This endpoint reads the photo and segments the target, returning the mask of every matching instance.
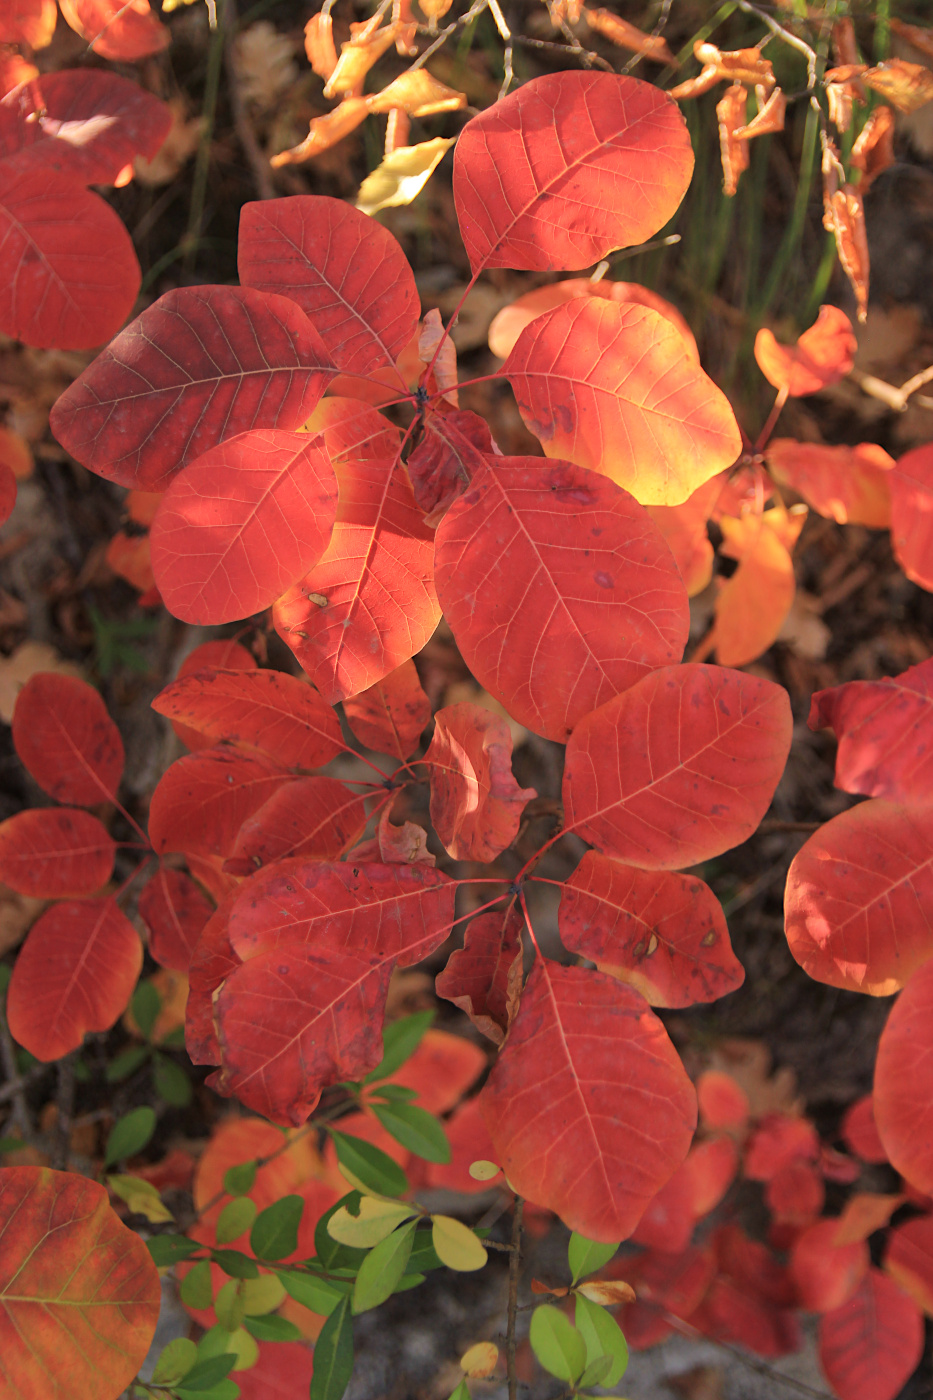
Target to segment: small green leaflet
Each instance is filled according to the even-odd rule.
[[[403,1275],[410,1256],[417,1222],[413,1221],[404,1225],[374,1247],[367,1255],[360,1267],[353,1290],[352,1301],[353,1313],[359,1313],[370,1310],[385,1301],[395,1290]]]
[[[169,1234],[152,1236],[146,1243],[151,1256],[157,1267],[166,1267],[178,1262],[203,1249],[203,1245],[184,1236]]]
[[[150,1039],[154,1025],[162,1006],[162,999],[157,989],[150,980],[144,980],[137,985],[130,1003],[131,1014],[144,1038]]]
[[[253,1224],[257,1215],[257,1208],[255,1202],[247,1196],[239,1196],[230,1201],[221,1211],[216,1224],[216,1236],[218,1244],[229,1244],[244,1234]]]
[[[575,1299],[575,1324],[586,1345],[586,1359],[588,1369],[601,1356],[609,1357],[611,1363],[601,1384],[607,1387],[616,1385],[627,1369],[629,1360],[626,1340],[618,1324],[610,1312],[597,1304],[578,1294]]]
[[[314,1349],[314,1370],[311,1382],[309,1400],[341,1400],[351,1377],[353,1368],[353,1340],[350,1296],[346,1295],[338,1304],[325,1322]]]
[[[151,1048],[147,1045],[142,1046],[133,1046],[115,1056],[106,1068],[105,1076],[107,1083],[119,1083],[129,1077],[147,1061],[151,1053]]]
[[[182,1302],[196,1311],[211,1307],[213,1299],[212,1281],[209,1260],[198,1261],[183,1278],[179,1289]]]
[[[390,1196],[402,1196],[409,1188],[408,1179],[404,1171],[385,1153],[378,1148],[364,1141],[330,1128],[330,1132],[340,1166],[346,1176],[362,1189]]]
[[[212,1259],[229,1277],[239,1279],[252,1279],[259,1277],[259,1270],[255,1261],[247,1255],[239,1251],[227,1249],[213,1249],[211,1253]]]
[[[297,1248],[297,1237],[305,1203],[304,1198],[297,1195],[287,1195],[275,1202],[257,1216],[250,1233],[250,1248],[259,1259],[277,1260],[295,1252]]]
[[[398,1070],[413,1054],[434,1019],[434,1010],[419,1012],[394,1022],[385,1028],[383,1036],[383,1057],[378,1066],[365,1077],[363,1083],[367,1084],[387,1078]]]
[[[572,1275],[573,1284],[604,1266],[615,1254],[619,1246],[616,1242],[608,1244],[590,1240],[573,1231],[568,1244],[568,1260]]]
[[[249,1316],[244,1318],[243,1326],[259,1341],[284,1341],[301,1340],[303,1334],[296,1326],[287,1319],[274,1314],[255,1317]]]
[[[254,1159],[231,1167],[226,1172],[224,1176],[224,1188],[227,1193],[234,1196],[242,1196],[248,1194],[256,1180],[257,1163]]]
[[[278,1276],[290,1297],[319,1315],[329,1315],[346,1294],[335,1287],[328,1281],[295,1271],[279,1271]]]
[[[555,1377],[572,1385],[576,1383],[586,1368],[587,1356],[586,1344],[582,1335],[563,1313],[551,1305],[541,1305],[532,1314],[529,1336],[532,1349],[540,1364]]]
[[[153,1055],[153,1084],[157,1094],[169,1105],[175,1107],[185,1107],[189,1105],[193,1096],[191,1081],[185,1071],[177,1063],[156,1051]]]
[[[432,1162],[447,1163],[451,1161],[451,1148],[445,1132],[439,1120],[429,1112],[410,1103],[399,1102],[390,1104],[371,1103],[372,1110],[379,1121],[395,1140],[417,1156]]]
[[[151,1138],[156,1124],[156,1115],[151,1107],[145,1106],[133,1110],[118,1120],[110,1131],[105,1150],[105,1168],[140,1152],[147,1144]]]
[[[184,1337],[179,1337],[168,1343],[161,1352],[152,1374],[152,1380],[157,1383],[171,1384],[182,1379],[195,1364],[198,1358],[197,1348],[194,1342]]]

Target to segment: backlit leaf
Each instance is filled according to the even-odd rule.
[[[437,710],[433,739],[422,760],[430,769],[432,822],[443,844],[455,859],[492,861],[511,844],[517,834],[524,806],[537,795],[534,789],[521,789],[514,779],[511,763],[512,739],[504,718],[468,701]]]
[[[203,928],[213,912],[213,906],[195,882],[183,872],[160,865],[148,881],[139,896],[139,914],[148,929],[148,947],[151,955],[161,966],[187,973],[193,951]]]
[[[449,148],[456,143],[454,139],[435,138],[412,146],[400,146],[385,155],[384,160],[362,181],[357,199],[357,208],[369,217],[385,208],[408,205],[418,196]]]
[[[686,500],[703,483],[735,462],[741,452],[741,439],[730,403],[690,356],[680,333],[668,319],[649,307],[588,298],[570,300],[534,320],[524,329],[504,366],[526,425],[539,439],[548,457],[563,458],[608,476],[646,505],[675,505]]]
[[[595,264],[611,250],[645,241],[667,222],[680,203],[693,171],[693,157],[684,121],[672,100],[658,89],[634,79],[601,73],[564,72],[535,78],[470,121],[459,136],[454,165],[454,195],[461,232],[474,273],[484,267],[508,267],[528,270],[581,269]],[[488,170],[498,171],[497,186],[489,187]],[[586,221],[579,215],[585,204]]]
[[[785,895],[785,925],[790,951],[811,977],[830,985],[877,995],[888,995],[902,987],[917,967],[933,954],[933,808],[902,806],[877,798],[840,813],[811,836],[790,864]]]
[[[644,1208],[685,1157],[696,1122],[696,1095],[660,1022],[637,992],[597,972],[569,968],[538,958],[523,992],[520,1011],[479,1099],[499,1161],[516,1192],[556,1212],[568,1227],[596,1241],[617,1242],[631,1235]],[[667,1104],[663,1119],[650,1110],[660,1097]]]
[[[398,242],[386,228],[343,201],[327,197],[292,197],[245,204],[240,215],[239,270],[242,285],[285,296],[296,302],[313,321],[337,367],[345,373],[365,375],[378,366],[392,365],[414,334],[420,309],[413,273]]]
[[[842,1307],[823,1315],[819,1323],[818,1346],[820,1363],[827,1380],[842,1400],[893,1400],[918,1365],[923,1349],[923,1319],[915,1304],[894,1281],[872,1267],[854,1295]]]
[[[51,672],[41,672],[31,677],[18,693],[12,724],[12,735],[17,754],[33,778],[51,796],[61,802],[87,806],[114,799],[123,770],[124,752],[121,737],[97,690],[73,677]]]
[[[0,20],[0,41],[10,45],[24,42],[34,49],[40,49],[49,46],[56,26],[57,12],[55,0],[11,0],[6,11]]]
[[[773,439],[764,451],[768,467],[775,481],[797,492],[819,513],[840,523],[859,524],[878,529],[888,528],[891,518],[891,497],[889,471],[894,465],[893,459],[879,446],[873,443],[861,443],[854,446],[830,446],[787,439]]]
[[[154,1335],[160,1304],[160,1277],[141,1237],[123,1225],[110,1207],[105,1188],[86,1177],[29,1166],[13,1166],[0,1173],[0,1222],[4,1243],[0,1283],[0,1346],[5,1386],[11,1395],[46,1397],[50,1400],[102,1400],[103,1395],[116,1396],[134,1378]]]
[[[59,903],[46,910],[33,926],[17,958],[9,988],[7,1010],[10,1029],[15,1039],[40,1060],[58,1059],[80,1046],[86,1032],[109,1030],[127,1006],[142,966],[142,946],[137,932],[112,898]]]
[[[724,515],[718,521],[724,537],[720,550],[721,555],[738,560],[738,568],[720,587],[715,606],[716,656],[721,665],[737,667],[748,664],[770,647],[777,638],[794,601],[796,586],[791,552],[806,519],[807,506],[797,505],[787,510],[781,505],[759,513],[749,513],[738,519]]]
[[[316,404],[333,372],[323,340],[293,301],[245,288],[207,286],[172,290],[148,308],[95,359],[55,404],[50,420],[54,434],[72,455],[95,473],[125,486],[163,492],[180,469],[228,438],[251,429],[298,429]]]
[[[844,377],[852,369],[857,343],[851,323],[843,311],[833,305],[822,305],[817,320],[792,346],[781,345],[769,329],[763,328],[757,333],[754,349],[755,357],[762,372],[772,385],[792,397],[812,394]]]
[[[933,99],[933,75],[927,66],[907,61],[899,57],[894,57],[869,68],[863,75],[864,83],[884,97],[901,112],[912,113]]]
[[[878,1045],[872,1101],[877,1130],[888,1159],[913,1187],[928,1194],[933,1190],[933,1146],[928,1129],[928,1107],[933,1086],[933,961],[929,958],[913,974],[893,1006]]]
[[[263,867],[291,857],[314,857],[320,859],[335,859],[344,854],[360,839],[366,826],[368,794],[355,794],[334,778],[316,776],[298,779],[279,788],[240,828],[231,854],[223,868],[237,875],[248,875]]]
[[[467,1014],[480,1031],[497,1044],[501,1044],[517,1011],[521,992],[523,958],[521,936],[523,916],[515,910],[506,915],[502,908],[478,915],[467,924],[463,947],[452,953],[444,969],[434,981],[437,995],[451,1001]]]
[[[60,1],[62,13],[69,26],[88,42],[89,48],[100,57],[121,62],[138,60],[159,52],[170,44],[170,33],[151,10],[148,0],[64,0]]]
[[[225,746],[185,756],[171,765],[156,787],[150,804],[149,835],[154,848],[160,853],[175,850],[195,853],[229,855],[242,824],[282,785],[292,780],[292,775],[261,753],[248,754]]]
[[[896,559],[909,579],[929,591],[933,591],[933,482],[933,445],[925,444],[908,452],[898,459],[890,473],[892,543]]]
[[[680,506],[649,506],[649,514],[661,532],[675,559],[689,596],[694,597],[706,588],[712,577],[714,553],[707,529],[707,520],[715,508],[723,489],[723,473],[698,487]]]
[[[0,880],[17,892],[34,897],[75,897],[90,894],[106,884],[112,872],[116,848],[113,840],[98,819],[84,811],[64,808],[24,810],[0,824]]]
[[[461,652],[477,679],[520,722],[538,733],[563,742],[577,720],[657,666],[680,657],[687,631],[687,599],[676,565],[647,512],[605,478],[563,461],[546,464],[535,458],[492,458],[443,518],[437,530],[436,584],[441,603]]]
[[[633,985],[653,1006],[672,1007],[716,1000],[741,985],[745,972],[733,953],[722,908],[707,884],[693,877],[660,871],[643,871],[611,860],[590,850],[563,886],[559,914],[560,936],[566,948],[596,963],[598,969]]]
[[[634,283],[605,279],[595,282],[588,278],[575,278],[545,285],[524,294],[497,313],[490,325],[488,336],[489,349],[502,360],[508,357],[524,327],[537,317],[567,301],[591,296],[621,303],[632,302],[650,307],[671,321],[681,334],[689,357],[699,365],[699,352],[686,320],[674,306],[649,288]]]
[[[791,716],[787,693],[773,683],[723,668],[690,664],[659,669],[582,720],[567,745],[563,789],[567,825],[606,853],[647,869],[670,869],[698,863],[742,842],[754,830],[767,809],[785,763],[791,736]]]
[[[176,679],[181,679],[202,670],[255,670],[259,668],[255,657],[233,638],[202,643],[194,648],[185,658],[178,670]],[[176,721],[172,721],[172,728],[185,746],[192,751],[213,746],[213,740],[201,732],[185,726]],[[156,509],[161,500],[161,494],[156,494],[151,497],[156,503]]]
[[[431,717],[431,703],[421,686],[414,662],[409,659],[372,686],[344,701],[344,714],[353,733],[364,746],[399,759],[407,758],[415,749],[421,736]]]

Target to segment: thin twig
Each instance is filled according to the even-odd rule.
[[[881,401],[896,412],[905,412],[908,406],[908,400],[916,391],[933,380],[933,366],[929,366],[906,381],[898,388],[874,376],[851,371],[851,376],[863,391]],[[916,401],[925,407],[930,407],[930,402],[924,395]]]
[[[225,0],[224,11],[225,40],[224,45],[224,63],[227,80],[228,96],[236,134],[250,167],[257,193],[262,200],[275,199],[276,193],[272,176],[272,168],[259,143],[245,104],[236,71],[234,45],[237,23],[236,0]]]
[[[516,1369],[516,1348],[517,1344],[516,1329],[521,1259],[523,1199],[516,1195],[511,1234],[511,1250],[509,1264],[509,1284],[506,1343],[506,1357],[509,1400],[517,1400],[518,1380]]]

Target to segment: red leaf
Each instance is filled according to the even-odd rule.
[[[882,997],[899,989],[918,966],[933,954],[933,809],[902,806],[876,798],[841,813],[820,828],[799,851],[789,869],[785,894],[785,928],[790,951],[811,977],[831,985]]]
[[[422,761],[430,767],[430,814],[437,834],[453,859],[492,861],[516,838],[525,804],[538,795],[534,789],[521,789],[516,782],[511,767],[512,743],[508,724],[498,715],[473,703],[464,702],[442,708],[436,713],[434,735]]]
[[[745,1176],[750,1180],[769,1181],[788,1164],[797,1160],[816,1161],[819,1156],[820,1143],[816,1130],[810,1120],[789,1114],[771,1113],[762,1117],[747,1146],[744,1167]]]
[[[887,1162],[887,1155],[878,1133],[874,1115],[872,1094],[865,1095],[849,1107],[842,1122],[841,1135],[847,1146],[861,1160],[870,1164],[881,1164]]]
[[[341,200],[321,196],[291,197],[246,204],[241,211],[238,265],[242,285],[291,297],[314,322],[338,368],[346,374],[366,375],[377,366],[392,365],[414,335],[421,308],[412,270],[396,238],[376,221]],[[406,393],[407,387],[399,375],[399,390]]]
[[[280,788],[241,826],[231,854],[223,868],[236,875],[250,875],[260,868],[291,857],[334,859],[346,853],[361,837],[367,823],[367,794],[354,794],[343,784],[332,778],[316,776],[299,779]]]
[[[10,1030],[17,1042],[39,1059],[51,1062],[80,1047],[85,1033],[109,1030],[128,1004],[142,966],[142,947],[138,934],[112,898],[59,903],[46,910],[35,923],[17,957],[9,987],[7,1008]]]
[[[485,420],[470,411],[447,408],[442,404],[427,415],[421,440],[408,458],[406,466],[418,507],[425,512],[429,524],[436,525],[456,497],[462,494],[475,475],[485,464],[485,456],[500,455]]]
[[[175,679],[153,699],[151,708],[208,736],[213,744],[225,742],[258,750],[286,767],[311,768],[325,764],[345,747],[336,714],[309,685],[285,673],[271,670],[219,670],[199,672]]]
[[[836,760],[835,785],[847,792],[892,799],[910,804],[927,802],[933,782],[933,660],[928,660],[895,677],[874,681],[856,681],[818,692],[813,696],[808,724],[813,729],[832,727],[839,742]]]
[[[201,287],[172,290],[143,312],[73,383],[53,407],[50,422],[55,436],[77,460],[99,475],[125,486],[161,492],[181,468],[221,442],[248,429],[298,429],[319,400],[332,373],[324,344],[306,316],[291,301],[243,288]]]
[[[436,865],[436,857],[427,848],[427,834],[422,826],[407,820],[397,825],[391,821],[392,804],[391,797],[382,810],[375,835],[372,839],[375,849],[373,855],[365,858],[391,863],[425,863],[431,866]],[[361,847],[354,858],[363,859]]]
[[[649,506],[649,514],[661,532],[675,559],[689,596],[694,597],[706,588],[712,577],[714,553],[707,529],[707,521],[723,490],[723,477],[718,475],[695,490],[680,506]]]
[[[734,1180],[739,1166],[739,1152],[732,1138],[725,1136],[718,1136],[693,1145],[684,1164],[680,1169],[687,1177],[691,1190],[692,1210],[696,1219],[701,1219],[707,1215],[719,1204]]]
[[[38,898],[73,897],[91,894],[106,884],[112,873],[116,848],[115,843],[98,819],[80,809],[28,809],[0,823],[0,881],[19,893]]]
[[[589,850],[563,887],[559,912],[560,937],[567,949],[595,962],[599,970],[634,985],[653,1006],[678,1007],[716,1000],[742,984],[745,972],[732,951],[727,925],[718,900],[705,883],[691,876],[637,870]]]
[[[822,1176],[814,1165],[799,1158],[794,1158],[781,1167],[766,1184],[765,1193],[766,1204],[777,1222],[799,1228],[809,1226],[818,1218],[825,1202],[825,1188]]]
[[[41,788],[58,801],[85,806],[113,800],[123,771],[124,751],[121,737],[98,692],[80,679],[54,673],[41,673],[31,676],[18,695],[12,723],[12,737],[18,757]]]
[[[185,756],[174,763],[163,776],[153,794],[149,815],[149,837],[154,849],[161,854],[171,851],[199,854],[229,856],[241,825],[283,784],[294,781],[294,777],[261,753],[248,754],[229,748],[221,747]]]
[[[344,714],[354,735],[367,748],[404,760],[417,748],[421,735],[431,719],[431,703],[421,686],[414,662],[409,658],[373,686],[343,701]]]
[[[276,629],[328,701],[333,704],[370,687],[420,650],[437,626],[440,615],[433,579],[433,534],[425,525],[400,464],[389,459],[335,462],[340,496],[333,533],[325,554],[276,603],[273,615]],[[357,416],[376,412],[356,405]]]
[[[153,13],[147,0],[59,0],[62,14],[69,26],[88,42],[90,48],[102,58],[117,61],[135,61],[158,53],[170,44],[170,32]]]
[[[745,1092],[732,1076],[719,1071],[707,1070],[700,1075],[696,1085],[701,1122],[708,1128],[742,1129],[748,1121],[750,1109],[748,1098]]]
[[[710,1285],[715,1271],[714,1255],[708,1245],[691,1247],[678,1254],[650,1251],[614,1264],[606,1271],[609,1276],[620,1274],[633,1283],[637,1292],[637,1302],[619,1309],[616,1315],[630,1345],[635,1349],[642,1349],[655,1344],[671,1332],[663,1314],[669,1312],[680,1317],[688,1317],[698,1308]]]
[[[57,8],[54,0],[8,0],[4,13],[0,17],[0,42],[7,44],[27,43],[33,49],[46,48],[51,41],[56,26]]]
[[[444,1113],[456,1105],[487,1066],[485,1051],[465,1037],[432,1028],[427,1031],[413,1055],[384,1082],[414,1089],[417,1093],[419,1106],[434,1114]]]
[[[228,930],[230,910],[250,881],[244,881],[223,898],[204,928],[193,952],[188,971],[189,989],[185,1019],[185,1034],[186,1048],[193,1064],[219,1064],[221,1057],[213,1017],[213,994],[229,973],[242,963],[230,944]]]
[[[695,1093],[661,1024],[637,992],[597,972],[567,968],[538,957],[523,992],[520,1010],[480,1099],[497,1157],[517,1193],[556,1212],[566,1225],[594,1240],[617,1241],[630,1236],[647,1204],[684,1158],[696,1123]],[[663,1117],[653,1110],[659,1100],[666,1105]]]
[[[879,529],[888,528],[891,521],[891,494],[889,473],[895,462],[879,445],[865,442],[854,446],[830,446],[787,439],[774,439],[768,445],[765,454],[769,471],[778,483],[797,492],[819,513],[840,523],[851,523]]]
[[[258,662],[248,650],[233,639],[204,642],[197,646],[187,655],[179,668],[176,679],[182,679],[201,670],[223,669],[228,670],[258,670]],[[214,741],[207,735],[173,720],[172,729],[189,750],[194,751],[213,746]],[[160,502],[162,496],[155,496],[155,501]]]
[[[521,932],[524,920],[513,910],[504,916],[503,909],[482,913],[471,920],[466,929],[463,948],[453,951],[445,969],[436,977],[435,988],[438,995],[452,1002],[468,1015],[475,1026],[497,1045],[502,1043],[518,1010],[523,972]]]
[[[83,68],[43,74],[39,83],[28,85],[9,95],[1,105],[19,117],[19,128],[3,146],[4,169],[44,170],[91,184],[111,184],[137,154],[152,160],[164,141],[172,124],[171,108],[136,84],[103,69]]]
[[[924,1333],[922,1316],[914,1303],[892,1280],[875,1268],[871,1268],[853,1297],[841,1307],[820,1318],[818,1341],[820,1362],[826,1377],[841,1400],[894,1400],[921,1360]]]
[[[684,121],[673,100],[649,84],[609,74],[564,72],[535,78],[472,119],[461,133],[455,153],[454,194],[460,228],[473,271],[494,266],[546,271],[559,267],[574,271],[593,265],[614,249],[644,242],[674,214],[690,182],[694,160]],[[498,181],[490,184],[489,171],[496,170]]]
[[[29,1396],[43,1400],[67,1396],[69,1400],[98,1400],[119,1394],[133,1379],[144,1360],[155,1331],[160,1309],[160,1278],[143,1240],[121,1222],[109,1205],[105,1187],[82,1176],[33,1166],[6,1167],[0,1178],[0,1230],[4,1243],[0,1288],[0,1348],[3,1358],[3,1387],[10,1399]]]
[[[138,907],[140,916],[148,930],[148,948],[151,956],[160,966],[187,973],[195,946],[214,909],[193,880],[183,872],[160,865],[141,892]]]
[[[687,1248],[690,1242],[696,1218],[694,1213],[692,1184],[685,1172],[686,1161],[647,1205],[632,1235],[633,1242],[672,1254],[679,1254]]]
[[[723,668],[689,664],[657,670],[580,722],[567,745],[563,788],[567,827],[613,856],[652,870],[682,867],[708,859],[745,840],[764,815],[783,769],[790,743],[792,723],[787,694],[773,683]]]
[[[789,1271],[796,1288],[800,1306],[806,1311],[825,1313],[841,1307],[852,1297],[869,1268],[869,1252],[864,1240],[838,1246],[834,1239],[840,1225],[838,1218],[826,1218],[809,1227],[795,1241],[790,1254]]]
[[[812,394],[843,378],[853,366],[857,343],[849,318],[836,306],[822,305],[817,320],[791,347],[780,344],[769,329],[763,328],[757,333],[754,349],[755,357],[762,372],[772,385],[794,397]]]
[[[873,1234],[887,1225],[892,1215],[908,1199],[902,1194],[883,1195],[871,1192],[856,1192],[849,1198],[837,1223],[837,1229],[832,1241],[836,1246],[867,1239]]]
[[[933,959],[928,959],[913,974],[893,1006],[879,1042],[875,1068],[873,1099],[874,1115],[879,1136],[889,1161],[911,1185],[928,1194],[933,1193],[933,1141],[929,1129],[929,1105],[933,1096]]]
[[[502,370],[511,383],[525,425],[539,438],[548,457],[565,458],[610,477],[645,505],[674,505],[684,502],[699,486],[735,462],[741,451],[741,438],[730,403],[689,355],[679,331],[660,313],[643,306],[588,298],[572,300],[535,319],[522,333]]]
[[[437,529],[436,582],[440,601],[463,657],[478,680],[521,724],[560,742],[583,716],[657,667],[680,657],[689,627],[686,593],[670,552],[644,509],[605,478],[563,461],[544,465],[538,458],[492,459],[447,513]]]
[[[497,356],[505,360],[513,348],[521,332],[532,320],[566,301],[590,296],[621,303],[632,302],[652,308],[672,322],[681,334],[690,357],[699,365],[700,359],[695,339],[685,319],[674,306],[649,288],[634,283],[605,279],[595,282],[588,278],[577,278],[544,285],[522,295],[496,314],[489,328],[489,349]]]
[[[334,466],[344,466],[363,461],[384,463],[395,459],[400,451],[402,439],[400,430],[375,408],[365,406],[358,398],[337,396],[332,385],[329,394],[320,401],[303,426],[303,431],[322,433],[328,453]]]
[[[118,331],[132,309],[142,277],[130,237],[117,215],[104,201],[73,178],[65,178],[41,169],[15,171],[4,180],[0,204],[0,332],[36,347],[81,350],[101,344]]]
[[[732,1346],[741,1346],[762,1357],[775,1358],[799,1351],[801,1343],[800,1330],[796,1315],[792,1310],[775,1306],[745,1284],[720,1276],[715,1279],[697,1311],[685,1319],[690,1325],[714,1340]]]
[[[933,445],[925,444],[900,457],[890,472],[892,544],[895,556],[908,578],[927,590],[933,590],[933,482]]]
[[[176,617],[196,625],[219,624],[243,618],[265,609],[321,557],[329,542],[337,508],[337,481],[320,437],[274,430],[257,430],[239,435],[204,453],[171,481],[151,530],[152,569],[166,606]]]
[[[236,1371],[240,1400],[306,1400],[313,1373],[313,1351],[307,1343],[295,1342],[267,1342],[259,1344],[259,1357],[255,1365],[246,1371]]]
[[[4,462],[0,462],[0,525],[4,524],[11,514],[16,503],[17,495],[17,480],[11,468]]]
[[[933,1216],[925,1215],[908,1220],[891,1229],[887,1237],[883,1267],[929,1316],[933,1316]]]

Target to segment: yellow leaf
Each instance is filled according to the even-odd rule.
[[[499,1352],[498,1348],[494,1343],[486,1341],[477,1343],[470,1347],[460,1359],[460,1367],[466,1375],[472,1378],[484,1379],[490,1376],[495,1369],[498,1360]]]
[[[437,138],[417,145],[399,147],[386,156],[380,166],[362,182],[356,207],[366,214],[372,215],[384,208],[410,204],[418,195],[446,152],[454,143],[453,139]]]
[[[479,1159],[471,1163],[468,1169],[470,1175],[473,1179],[481,1181],[487,1181],[492,1179],[499,1174],[501,1168],[494,1163],[483,1159]]]
[[[327,1226],[328,1234],[339,1243],[358,1248],[369,1248],[381,1242],[404,1220],[416,1213],[404,1203],[364,1195],[360,1202],[359,1214],[355,1217],[343,1206],[329,1219]]]
[[[478,1270],[484,1266],[487,1260],[487,1252],[472,1230],[461,1222],[449,1216],[433,1215],[432,1220],[432,1240],[435,1251],[444,1264],[457,1271],[465,1272]]]
[[[466,94],[452,89],[436,79],[424,69],[404,72],[384,89],[369,99],[370,109],[374,112],[387,112],[394,108],[401,108],[412,116],[421,117],[464,108],[467,102]]]
[[[141,1178],[128,1174],[115,1174],[107,1176],[108,1187],[127,1204],[132,1212],[142,1215],[152,1223],[171,1222],[174,1218],[162,1200],[153,1184]]]
[[[239,1300],[246,1316],[263,1316],[277,1309],[286,1298],[286,1290],[276,1274],[260,1274],[257,1278],[239,1280]]]

